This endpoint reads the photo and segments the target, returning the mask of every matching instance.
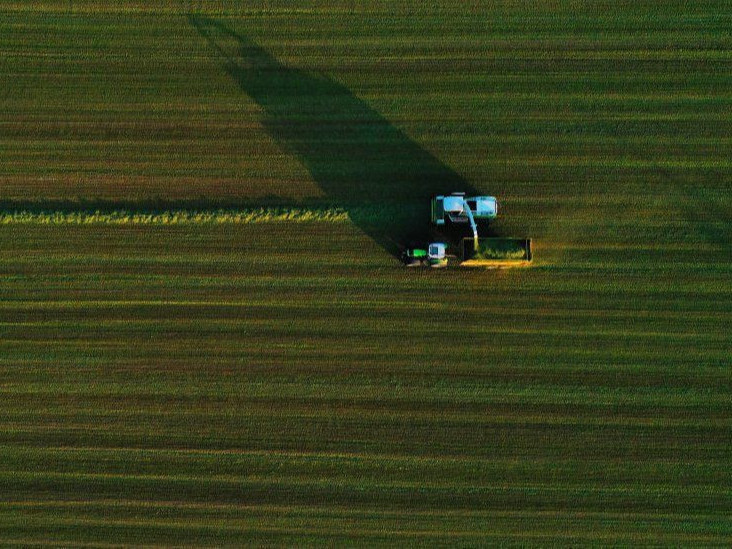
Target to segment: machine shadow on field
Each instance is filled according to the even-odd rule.
[[[245,94],[261,108],[264,128],[281,148],[298,158],[333,205],[345,208],[354,223],[389,252],[396,255],[410,243],[426,240],[429,236],[429,202],[433,194],[461,191],[474,195],[477,191],[459,175],[417,144],[344,86],[324,76],[285,66],[264,49],[219,21],[198,15],[189,15],[189,22],[219,56],[226,72]],[[386,206],[384,219],[375,224],[372,216],[364,216],[363,205]]]

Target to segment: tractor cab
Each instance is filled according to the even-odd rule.
[[[447,263],[446,254],[446,243],[431,243],[428,247],[428,254],[427,256],[431,266],[441,266],[444,261],[444,265]]]

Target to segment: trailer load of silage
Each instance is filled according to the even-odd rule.
[[[463,242],[462,256],[463,260],[462,265],[467,266],[478,266],[485,265],[490,266],[513,265],[526,264],[531,261],[531,240],[524,238],[480,238],[476,250],[474,239],[465,238]]]

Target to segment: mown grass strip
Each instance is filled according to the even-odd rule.
[[[265,207],[261,208],[234,210],[212,210],[208,211],[176,210],[152,213],[136,212],[125,210],[106,212],[97,211],[91,212],[80,211],[72,212],[53,211],[49,212],[39,212],[23,211],[0,213],[0,224],[5,225],[18,224],[29,225],[208,225],[231,224],[327,222],[331,223],[347,223],[350,219],[349,212],[342,208],[287,208]]]
[[[110,202],[98,208],[85,208],[84,203],[69,207],[69,203],[60,202],[57,207],[44,208],[34,205],[20,209],[8,209],[0,212],[0,225],[193,225],[246,225],[266,223],[308,223],[312,222],[341,223],[355,222],[359,224],[376,225],[391,222],[400,217],[415,217],[421,214],[424,204],[401,204],[397,203],[348,205],[286,205],[215,207],[161,207],[153,203],[114,208]]]

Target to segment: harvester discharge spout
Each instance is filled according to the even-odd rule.
[[[467,201],[463,200],[463,204],[464,210],[469,220],[470,225],[473,233],[474,239],[474,249],[477,250],[479,249],[479,241],[477,225],[470,207]]]

